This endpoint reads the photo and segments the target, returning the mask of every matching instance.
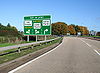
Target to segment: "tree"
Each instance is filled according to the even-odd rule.
[[[73,26],[74,30],[76,26],[74,25],[76,24],[71,24],[71,26]]]
[[[95,35],[100,36],[100,32],[96,32],[98,33]]]
[[[89,30],[86,28],[88,27],[80,26],[79,27],[80,30],[78,31],[80,31],[82,35],[89,35]]]
[[[78,25],[75,26],[76,36],[79,31],[80,33],[80,29]]]
[[[9,24],[8,22],[7,27],[11,27],[10,22]]]
[[[1,23],[0,23],[1,26],[3,24]]]
[[[76,33],[74,26],[75,27],[74,25],[69,25],[68,28],[68,30],[71,35],[75,35]]]
[[[7,26],[3,26],[1,23],[0,28],[0,36],[5,36],[14,37],[18,37],[22,36],[18,31],[16,27],[13,26],[13,28],[8,22],[8,25]]]
[[[57,23],[52,23],[52,34],[55,35],[66,35],[67,33],[67,24],[63,22],[55,22]]]
[[[12,26],[13,27],[10,27],[16,31],[18,31],[16,27]]]
[[[1,22],[0,25],[1,26],[2,26]]]

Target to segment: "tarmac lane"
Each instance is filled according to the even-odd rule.
[[[86,42],[87,41],[81,38],[73,37],[64,37],[63,42],[58,46],[52,50],[48,52],[33,60],[13,70],[8,73],[100,73],[100,55],[99,55],[93,50],[96,48],[92,47],[92,45]]]

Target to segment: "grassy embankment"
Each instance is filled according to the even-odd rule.
[[[1,43],[0,46],[1,47],[11,46],[20,44],[27,43],[31,43],[36,41],[28,41],[30,42],[24,41],[20,41],[22,42],[14,43]]]
[[[16,45],[20,44],[29,43],[36,42],[34,41],[28,41],[30,42],[24,41],[18,41],[20,42],[10,43],[0,43],[0,47],[3,47]],[[47,37],[47,41],[48,40],[56,38],[53,36],[49,36],[51,37]],[[41,37],[40,36],[40,38],[41,38]]]
[[[100,36],[80,36],[83,37],[100,37]]]

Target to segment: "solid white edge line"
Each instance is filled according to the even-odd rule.
[[[95,53],[96,52],[99,56],[100,54],[97,50],[94,49]]]
[[[91,45],[84,41],[85,40],[79,39],[82,41],[87,45],[90,47],[93,47]]]
[[[42,55],[26,63],[18,67],[13,70],[12,70],[7,73],[13,73],[18,70],[20,69],[33,62],[36,60],[37,60],[42,57],[46,55],[55,50],[60,46],[61,46],[63,42],[62,43],[58,45],[58,46],[51,50],[46,53],[45,53]]]

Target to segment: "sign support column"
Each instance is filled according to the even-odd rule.
[[[45,36],[45,42],[46,40],[46,34]]]
[[[37,41],[37,34],[36,36],[36,43]]]
[[[27,42],[29,42],[29,35],[27,35]]]

